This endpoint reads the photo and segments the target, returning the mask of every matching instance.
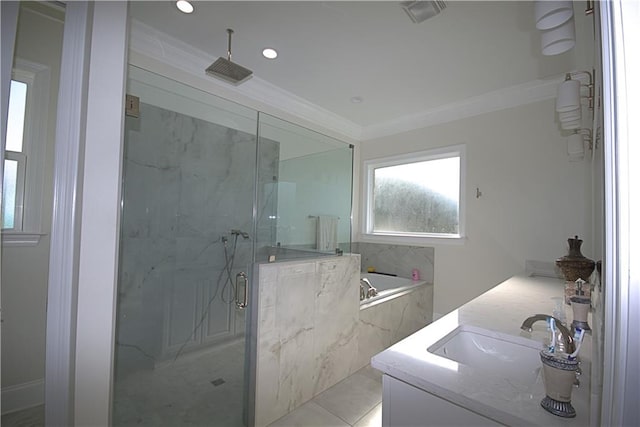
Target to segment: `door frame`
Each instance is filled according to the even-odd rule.
[[[640,409],[637,404],[637,397],[640,393],[640,369],[635,357],[640,351],[640,335],[637,330],[640,319],[640,273],[637,267],[640,259],[640,231],[638,219],[640,215],[640,195],[637,189],[632,189],[632,183],[640,181],[640,173],[637,165],[640,160],[640,129],[632,124],[640,115],[637,99],[640,94],[640,83],[636,77],[640,74],[640,55],[636,43],[640,38],[640,3],[633,1],[600,1],[602,46],[604,135],[605,252],[604,277],[605,310],[600,425],[638,425],[640,421]],[[634,227],[632,218],[636,219]]]
[[[115,315],[115,300],[118,252],[118,234],[120,214],[120,184],[124,121],[124,100],[128,44],[128,2],[66,2],[62,65],[56,136],[56,159],[54,167],[54,201],[49,272],[45,388],[45,420],[47,425],[110,425]]]
[[[75,2],[66,5],[56,126],[54,172],[54,201],[50,240],[45,359],[45,418],[48,424],[59,425],[73,425],[75,331],[76,327],[77,295],[77,256],[79,252],[79,217],[81,193],[80,188],[83,163],[81,159],[86,118],[85,110],[87,77],[85,68],[89,60],[92,5],[85,2]]]

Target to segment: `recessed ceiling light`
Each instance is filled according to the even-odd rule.
[[[278,54],[276,50],[272,48],[264,48],[262,52],[263,56],[268,59],[275,59],[278,55]]]
[[[350,99],[350,101],[353,103],[358,104],[363,102],[365,100],[361,97],[359,96],[355,96]]]
[[[193,6],[189,1],[185,0],[178,0],[176,3],[176,7],[182,12],[188,14],[193,12],[194,11],[194,7]]]

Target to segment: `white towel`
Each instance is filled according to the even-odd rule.
[[[334,251],[337,247],[337,228],[339,219],[337,216],[323,215],[319,215],[317,221],[317,249],[320,251]]]

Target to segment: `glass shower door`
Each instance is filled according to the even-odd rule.
[[[199,425],[216,426],[241,426],[246,415],[245,389],[247,309],[244,300],[251,273],[255,227],[253,215],[256,180],[256,112],[160,76],[132,67],[129,72],[128,94],[140,97],[139,117],[127,117],[126,124],[118,297],[114,392],[112,421],[114,425],[163,426]],[[278,156],[276,152],[260,156]]]

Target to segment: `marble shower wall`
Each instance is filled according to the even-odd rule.
[[[368,267],[372,266],[379,272],[395,274],[400,277],[411,278],[413,269],[416,268],[420,271],[420,279],[432,284],[434,280],[434,264],[435,252],[433,247],[422,247],[361,242],[353,243],[353,252],[361,254],[361,270],[366,272]]]
[[[149,368],[158,360],[169,357],[182,347],[189,348],[207,345],[244,332],[244,312],[237,312],[229,296],[229,287],[225,288],[225,252],[221,236],[228,236],[227,257],[231,257],[235,239],[229,233],[232,228],[251,232],[255,177],[256,136],[143,103],[139,118],[127,117],[124,168],[123,211],[121,229],[121,255],[118,292],[118,306],[117,365],[119,370]],[[269,179],[277,175],[279,145],[271,141],[262,141],[260,148],[261,177]],[[252,242],[241,238],[237,241],[233,275],[242,270],[246,271],[251,261]],[[261,198],[260,213],[264,219],[273,214],[277,200],[276,195],[268,194]]]
[[[351,374],[363,366],[358,359],[358,334],[360,258],[358,254],[322,259],[265,264],[259,265],[259,291],[257,343],[256,390],[255,414],[256,426],[266,426]]]

